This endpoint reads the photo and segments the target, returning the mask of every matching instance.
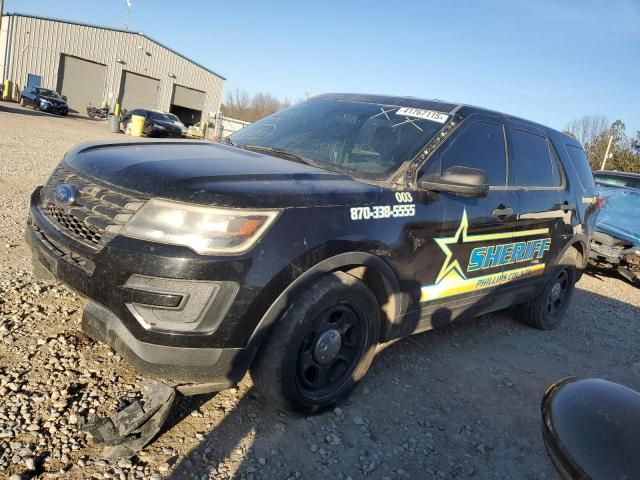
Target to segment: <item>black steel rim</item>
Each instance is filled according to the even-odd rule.
[[[365,318],[357,313],[350,305],[340,304],[323,311],[310,326],[309,330],[305,336],[298,352],[296,378],[299,388],[306,397],[316,400],[329,397],[349,379],[363,355],[366,346],[368,334],[368,326]],[[334,331],[340,334],[339,348],[336,348],[337,341],[331,344],[336,349],[336,353],[326,358],[318,358],[318,351],[319,341],[328,336],[332,338]]]
[[[550,315],[554,315],[561,311],[566,303],[569,295],[570,279],[568,269],[563,269],[557,276],[552,286],[547,299],[547,313]]]

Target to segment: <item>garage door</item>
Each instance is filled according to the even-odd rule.
[[[174,85],[172,104],[177,106],[199,111],[201,112],[204,108],[205,92],[201,91],[178,85]]]
[[[105,65],[100,64],[76,57],[61,54],[60,69],[58,89],[62,95],[66,96],[71,111],[86,113],[86,108],[90,103],[95,106],[100,106],[103,98],[105,71]]]
[[[144,76],[127,71],[123,71],[123,75],[121,84],[119,100],[122,109],[132,110],[140,108],[149,109],[156,109],[160,80]]]

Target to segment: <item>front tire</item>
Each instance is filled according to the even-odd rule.
[[[21,107],[26,107],[26,102],[25,98],[21,96],[20,98],[20,102],[19,102]]]
[[[555,328],[559,325],[567,310],[574,291],[578,275],[577,259],[575,250],[569,249],[562,256],[549,279],[542,292],[537,298],[517,306],[516,311],[519,319],[524,323],[542,330],[550,330]]]
[[[264,397],[278,408],[303,414],[315,414],[330,408],[347,396],[365,375],[373,359],[380,330],[379,306],[373,293],[361,280],[342,272],[334,272],[324,276],[298,294],[292,301],[288,310],[275,326],[270,337],[262,348],[250,371],[254,384]]]

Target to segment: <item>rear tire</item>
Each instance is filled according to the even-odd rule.
[[[570,247],[563,255],[553,270],[551,275],[541,294],[536,298],[515,307],[517,316],[523,323],[542,330],[550,330],[555,328],[559,325],[565,314],[573,294],[578,275],[577,258],[577,252]]]
[[[20,99],[20,106],[25,107],[26,107],[26,102],[25,98],[21,96]]]
[[[250,370],[255,386],[267,400],[279,409],[304,414],[315,414],[332,407],[347,396],[365,375],[373,359],[380,330],[379,306],[373,293],[361,280],[342,272],[334,272],[321,277],[318,281],[303,289],[293,300],[283,317],[277,322]]]

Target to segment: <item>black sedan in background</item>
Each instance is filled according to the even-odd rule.
[[[186,133],[187,129],[179,120],[175,115],[154,110],[140,109],[135,109],[125,113],[121,121],[121,126],[123,131],[128,134],[131,127],[131,118],[134,114],[145,118],[145,122],[143,132],[147,137],[181,137]]]
[[[46,88],[30,86],[25,88],[21,93],[20,100],[20,106],[31,106],[35,109],[64,116],[68,115],[69,108],[65,97],[60,95],[58,92]]]

